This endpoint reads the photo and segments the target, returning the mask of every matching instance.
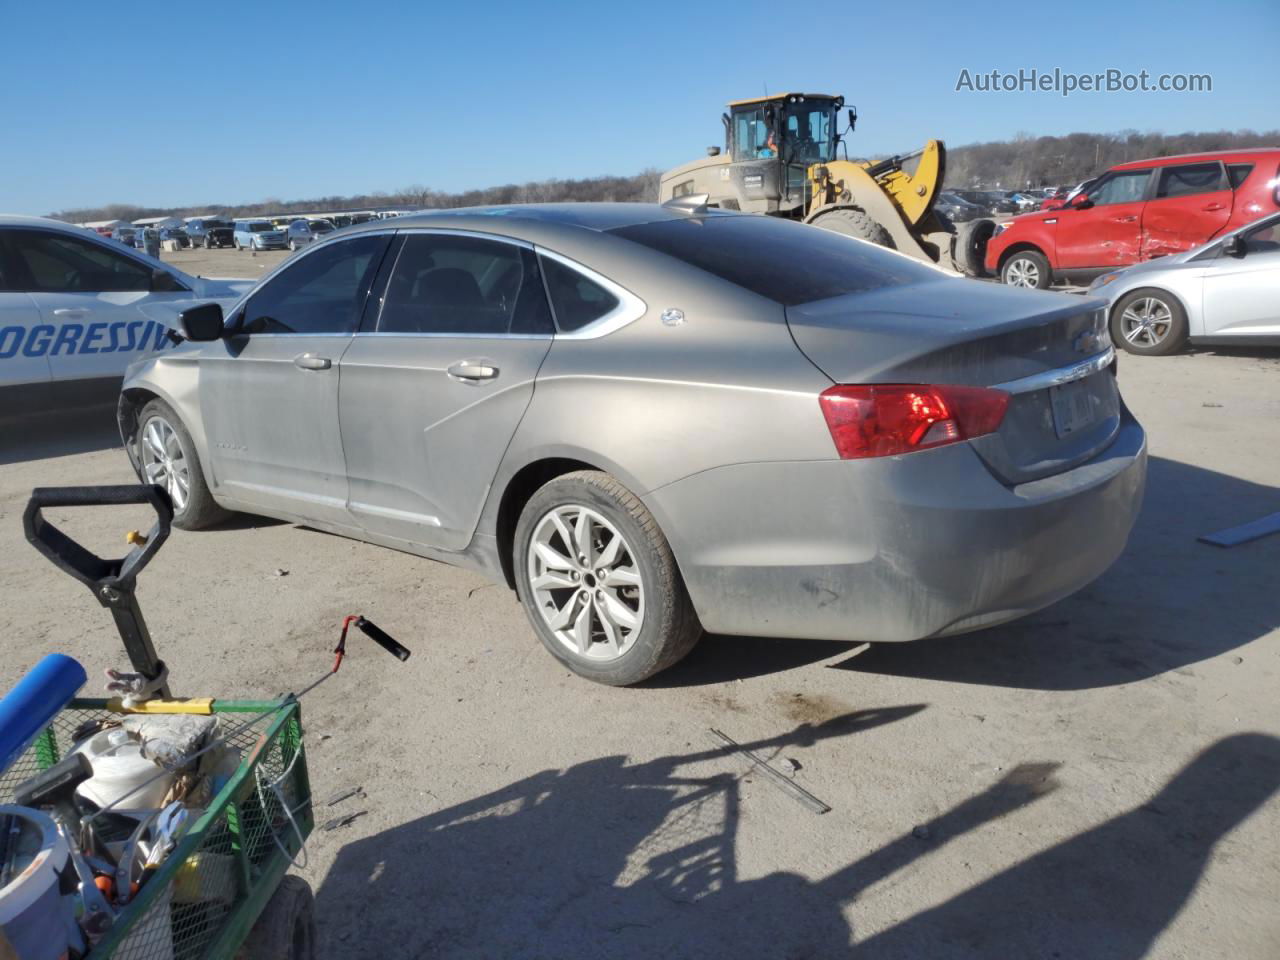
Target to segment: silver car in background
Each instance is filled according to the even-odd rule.
[[[1146,462],[1145,434],[1120,400],[1101,302],[966,281],[871,244],[792,222],[700,207],[685,205],[570,204],[443,212],[354,226],[286,261],[229,310],[199,306],[182,314],[185,343],[131,367],[118,405],[123,442],[141,478],[169,488],[180,528],[202,528],[231,510],[271,516],[475,569],[516,589],[539,639],[567,667],[600,683],[633,684],[680,660],[704,630],[745,635],[897,642],[955,634],[1010,620],[1057,601],[1099,576],[1123,550],[1140,505]]]
[[[295,251],[316,240],[322,239],[336,229],[332,222],[322,219],[310,219],[300,218],[291,222],[286,229],[287,246],[291,250]]]
[[[1189,251],[1145,262],[1096,278],[1089,293],[1109,298],[1110,330],[1115,343],[1134,354],[1167,355],[1182,349],[1188,341],[1248,344],[1280,344],[1280,214],[1271,215]]]

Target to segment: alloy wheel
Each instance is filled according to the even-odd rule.
[[[561,505],[547,512],[536,524],[528,547],[527,570],[533,602],[555,639],[573,653],[598,661],[613,661],[627,652],[635,642],[644,621],[645,590],[640,570],[631,547],[614,524],[597,511],[578,504]]]
[[[140,450],[143,473],[147,483],[160,485],[169,493],[175,512],[181,512],[185,507],[189,498],[190,470],[177,433],[173,426],[161,417],[153,417],[143,426]]]
[[[1172,312],[1167,304],[1155,297],[1146,297],[1132,302],[1121,316],[1121,332],[1127,342],[1137,347],[1150,348],[1157,346],[1165,340],[1172,327]]]
[[[1034,288],[1038,287],[1040,279],[1040,272],[1037,264],[1026,258],[1016,258],[1008,264],[1006,272],[1006,284],[1017,287]]]

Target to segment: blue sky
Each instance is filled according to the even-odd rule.
[[[851,149],[856,155],[907,151],[932,136],[956,145],[1014,135],[1131,129],[1169,131],[1280,127],[1274,78],[1280,47],[1280,2],[1249,0],[1196,9],[1169,2],[1077,2],[1051,13],[1033,4],[864,4],[525,2],[240,3],[235,0],[64,4],[0,1],[0,212],[34,213],[113,202],[167,205],[305,198],[424,184],[442,190],[675,166],[721,140],[720,114],[726,100],[787,89],[843,93],[861,114]],[[1076,93],[956,93],[961,68],[973,73],[1034,68],[1085,73],[1107,70],[1212,74],[1213,93]]]

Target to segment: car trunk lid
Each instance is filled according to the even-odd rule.
[[[1108,369],[1113,359],[1102,301],[1012,289],[971,280],[939,277],[938,281],[881,289],[786,308],[787,321],[798,347],[827,377],[840,384],[909,383],[997,387],[1011,393],[1008,410],[998,432],[968,441],[1000,481],[1012,485],[1059,473],[1091,458],[1110,443],[1120,425],[1120,400],[1114,377]]]

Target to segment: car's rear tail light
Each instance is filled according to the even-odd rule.
[[[872,385],[836,385],[819,396],[820,405],[840,457],[846,459],[899,455],[952,443],[991,433],[998,429],[1008,407],[1009,393],[994,389],[947,385],[876,384]]]

